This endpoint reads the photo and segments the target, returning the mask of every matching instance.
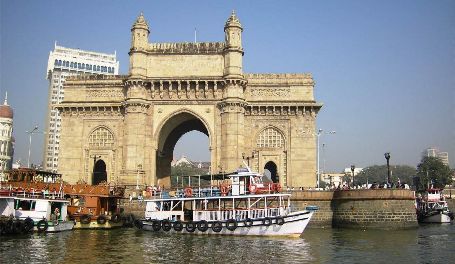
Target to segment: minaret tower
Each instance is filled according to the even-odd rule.
[[[241,37],[243,29],[234,11],[226,22],[224,28],[225,33],[224,66],[224,74],[225,86],[223,92],[223,98],[219,105],[221,120],[221,128],[223,137],[221,141],[221,159],[224,164],[220,164],[223,171],[232,171],[242,165],[242,153],[247,151],[240,146],[244,146],[244,127],[245,100],[244,91],[246,84],[242,70],[242,63],[243,51]]]
[[[142,13],[141,13],[133,25],[131,29],[132,35],[130,53],[129,51],[130,59],[130,76],[135,77],[146,77],[146,56],[145,52],[148,46],[149,27]]]
[[[2,124],[0,127],[0,180],[5,180],[3,177],[3,172],[12,169],[13,151],[13,139],[12,135],[13,127],[13,112],[12,108],[8,105],[7,98],[7,92],[5,98],[3,105],[0,105],[0,123]]]

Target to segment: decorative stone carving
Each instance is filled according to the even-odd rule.
[[[251,96],[256,97],[289,97],[290,95],[290,88],[269,88],[265,89],[260,88],[256,89],[252,89],[250,90]]]

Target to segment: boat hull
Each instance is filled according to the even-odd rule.
[[[80,222],[81,221],[76,221],[76,223],[74,227],[74,229],[108,229],[119,228],[123,226],[123,222],[119,222],[115,223],[111,221],[107,221],[103,224],[100,224],[95,220],[89,223],[85,224]]]
[[[449,223],[451,222],[451,218],[448,213],[441,212],[434,214],[425,216],[421,216],[419,220],[422,223]]]
[[[65,231],[69,231],[73,229],[74,225],[75,225],[73,221],[59,221],[58,224],[53,223],[55,222],[49,221],[48,222],[48,226],[46,230],[38,230],[38,227],[35,225],[33,230],[36,232],[41,232],[52,233]]]
[[[219,235],[260,236],[300,236],[308,224],[314,212],[303,211],[295,212],[282,217],[283,221],[280,225],[276,218],[271,218],[270,226],[263,223],[263,219],[253,219],[252,225],[248,226],[244,221],[239,221],[235,230],[229,230],[223,222],[221,232],[216,232],[211,228],[211,224],[209,221],[209,227],[206,231],[202,231],[197,228],[192,232],[186,229],[186,224],[182,223],[184,227],[182,231],[177,231],[173,228],[167,232],[174,233],[201,234],[199,235]],[[142,220],[142,229],[155,232],[153,226],[153,222],[151,221]],[[165,232],[160,228],[159,232]]]

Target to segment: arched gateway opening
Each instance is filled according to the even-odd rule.
[[[92,184],[95,185],[96,185],[104,181],[108,181],[107,180],[106,163],[102,160],[98,160],[95,164],[93,171],[93,175]]]
[[[270,161],[266,163],[264,167],[264,174],[269,177],[272,181],[272,182],[277,183],[279,182],[279,178],[277,172],[277,165],[272,161]]]
[[[198,131],[209,137],[209,143],[210,141],[210,136],[206,125],[196,116],[188,112],[184,112],[175,115],[168,119],[162,127],[159,133],[158,143],[158,147],[156,155],[156,176],[159,185],[170,186],[171,165],[174,155],[174,149],[179,139],[185,134],[191,131]],[[202,151],[206,151],[209,146],[194,146]]]

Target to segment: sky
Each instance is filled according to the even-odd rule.
[[[117,54],[120,65],[120,74],[127,74],[129,61],[130,29],[139,13],[143,13],[151,29],[149,42],[194,42],[194,29],[197,28],[197,41],[224,41],[223,25],[234,9],[243,26],[244,73],[312,73],[315,80],[315,99],[324,104],[317,118],[317,127],[327,132],[336,130],[335,134],[322,134],[320,138],[321,156],[321,170],[339,172],[353,164],[357,167],[385,164],[384,152],[391,152],[390,164],[416,166],[420,161],[422,151],[430,146],[449,153],[451,167],[455,166],[455,1],[299,1],[115,1],[92,0],[88,1],[12,1],[0,0],[0,99],[8,91],[8,104],[14,108],[15,159],[26,165],[30,140],[26,131],[38,125],[41,131],[45,128],[48,94],[46,71],[49,52],[53,49],[55,41],[65,47]],[[198,132],[190,132],[182,137],[175,149],[174,156],[186,155],[194,160],[209,160],[208,137]],[[38,164],[42,162],[44,139],[41,133],[32,136],[31,163]]]

